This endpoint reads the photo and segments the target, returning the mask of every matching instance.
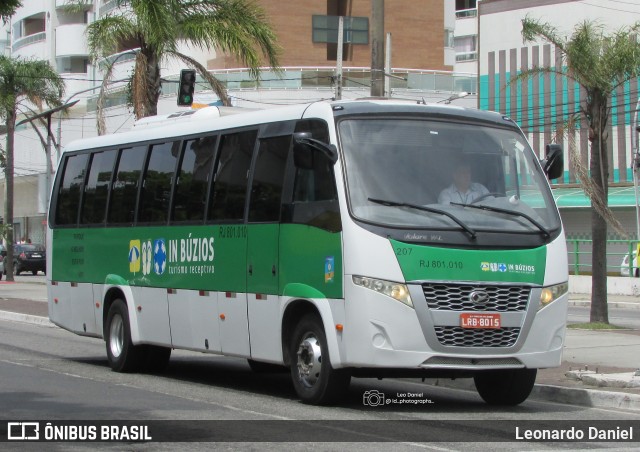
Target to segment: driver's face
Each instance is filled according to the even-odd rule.
[[[470,186],[471,182],[471,170],[469,166],[459,166],[455,171],[454,176],[454,180],[455,184],[459,190],[463,191],[467,191]]]

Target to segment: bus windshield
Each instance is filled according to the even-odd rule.
[[[560,221],[546,178],[526,140],[516,129],[493,127],[478,124],[402,118],[393,119],[365,118],[349,118],[341,121],[338,128],[345,160],[350,211],[356,219],[386,227],[438,230],[461,229],[473,237],[477,231],[542,234],[547,239],[550,231],[559,229]]]

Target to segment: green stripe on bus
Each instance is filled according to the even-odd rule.
[[[517,250],[472,250],[434,247],[411,244],[390,240],[406,281],[434,280],[451,281],[475,281],[529,283],[542,285],[544,281],[547,251],[545,246],[533,249]]]
[[[153,227],[89,228],[61,228],[53,230],[52,253],[52,279],[59,281],[72,281],[82,283],[107,284],[201,290],[282,294],[287,287],[288,295],[303,296],[307,293],[322,294],[327,298],[342,298],[342,233],[333,233],[307,225],[287,224],[257,224],[251,225],[164,226]],[[296,287],[309,287],[311,291],[291,290]]]

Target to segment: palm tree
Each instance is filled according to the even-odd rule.
[[[278,69],[278,50],[275,33],[268,23],[262,9],[250,0],[119,0],[117,6],[126,10],[112,12],[89,25],[87,29],[89,52],[95,60],[114,54],[124,44],[137,50],[131,86],[132,102],[136,119],[157,114],[157,105],[160,93],[161,81],[160,65],[163,59],[176,58],[193,68],[208,82],[226,106],[230,104],[224,86],[209,73],[206,68],[190,57],[178,52],[178,43],[183,42],[201,49],[215,49],[230,54],[248,67],[252,76],[258,79],[262,58],[267,58],[270,68]],[[82,5],[84,0],[77,0]]]
[[[640,76],[640,42],[637,37],[640,27],[640,22],[607,35],[601,25],[592,21],[586,21],[577,25],[569,38],[561,37],[554,26],[528,17],[522,21],[522,35],[525,42],[530,42],[540,38],[554,45],[561,54],[563,61],[563,68],[537,68],[521,73],[519,78],[526,77],[545,72],[557,73],[577,83],[586,95],[581,101],[580,113],[586,120],[589,127],[589,140],[591,144],[589,180],[580,180],[592,202],[592,291],[590,321],[608,323],[606,258],[607,218],[610,214],[608,207],[608,185],[609,167],[606,129],[609,118],[609,101],[614,91],[626,82]]]
[[[60,98],[64,90],[64,82],[58,74],[47,61],[12,58],[0,55],[0,117],[6,120],[7,131],[6,135],[5,160],[5,204],[4,219],[7,226],[11,225],[13,220],[14,180],[14,135],[17,116],[23,108],[30,109],[27,102],[41,109],[43,103],[53,107],[61,105]],[[7,254],[5,262],[5,267],[8,281],[13,281],[13,229],[9,226],[6,230]]]
[[[0,18],[6,23],[10,17],[14,14],[17,8],[22,6],[21,0],[3,0],[0,4]]]

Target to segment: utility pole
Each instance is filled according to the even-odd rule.
[[[337,57],[336,73],[335,78],[335,100],[342,100],[342,90],[343,82],[342,78],[343,58],[344,28],[344,17],[339,15],[338,28]]]
[[[372,54],[371,73],[371,97],[384,97],[384,17],[384,0],[371,0],[372,9],[371,32],[371,50]]]

